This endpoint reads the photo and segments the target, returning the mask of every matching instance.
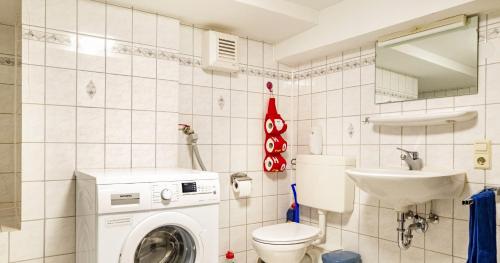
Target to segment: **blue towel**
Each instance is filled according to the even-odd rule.
[[[468,258],[467,263],[497,263],[496,236],[496,212],[495,193],[491,190],[486,190],[472,196],[472,202],[470,209],[469,236]]]

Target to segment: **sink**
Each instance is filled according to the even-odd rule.
[[[395,168],[391,169],[376,168],[372,169],[368,168],[358,168],[345,171],[351,179],[365,192],[391,204],[397,211],[405,211],[407,206],[426,202],[435,199],[451,199],[458,196],[463,192],[466,172],[459,170],[450,170],[435,168],[425,168],[421,170],[407,170]]]

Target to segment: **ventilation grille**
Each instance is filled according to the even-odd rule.
[[[203,69],[208,70],[228,72],[237,72],[239,69],[238,59],[239,60],[238,42],[239,38],[236,36],[214,31],[205,31],[203,36],[202,61]]]
[[[229,62],[233,62],[237,60],[236,55],[237,57],[236,50],[236,41],[219,37],[218,40],[218,58]]]

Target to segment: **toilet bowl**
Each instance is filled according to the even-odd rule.
[[[291,263],[300,263],[311,243],[317,239],[320,232],[320,229],[307,225],[295,223],[282,223],[263,227],[256,230],[252,233],[253,245],[257,253],[262,260],[267,263],[280,263],[284,262]]]

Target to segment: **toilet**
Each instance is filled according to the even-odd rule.
[[[327,212],[335,212],[340,213],[349,212],[353,209],[355,185],[345,173],[345,170],[355,167],[355,159],[341,156],[311,155],[298,155],[296,159],[296,178],[298,201],[299,205],[316,208],[319,214],[319,222],[318,227],[311,226],[300,223],[284,223],[266,226],[254,230],[252,234],[252,244],[260,259],[266,263],[294,263],[309,262],[314,263],[318,262],[317,250],[326,248],[326,218]],[[308,251],[316,252],[305,257]]]
[[[262,227],[256,230],[252,234],[254,248],[261,259],[267,263],[278,262],[300,262],[304,256],[308,247],[317,239],[320,233],[320,229],[315,227],[297,223],[284,223]]]

